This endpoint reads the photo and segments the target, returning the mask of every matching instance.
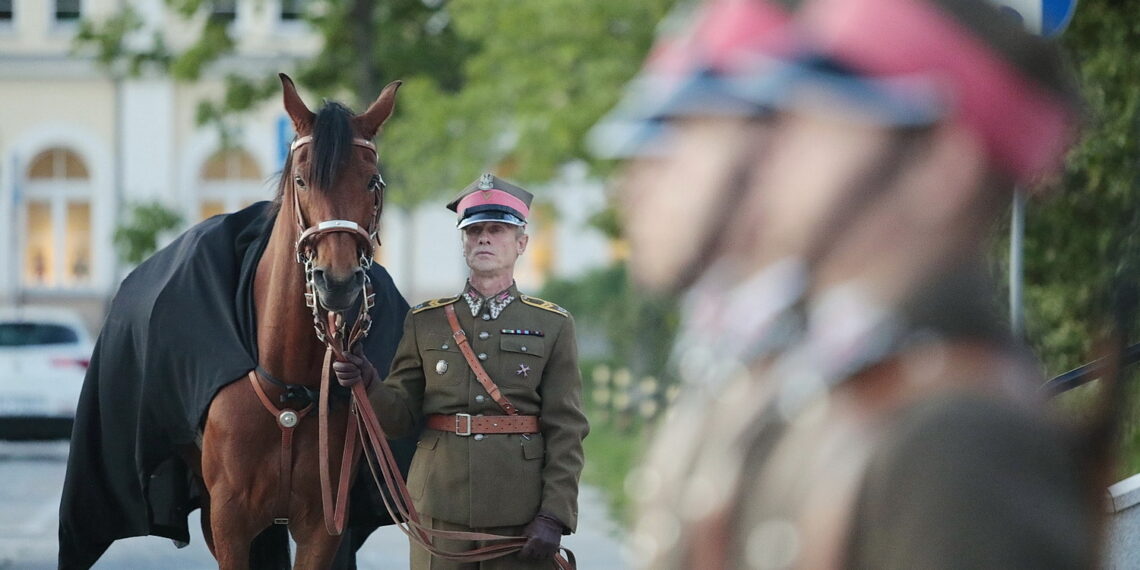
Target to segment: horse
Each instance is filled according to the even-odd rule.
[[[322,447],[338,449],[341,443],[354,441],[347,399],[332,398],[328,389],[329,344],[339,340],[338,350],[347,349],[344,313],[361,306],[352,328],[354,340],[367,333],[370,298],[367,270],[371,262],[385,190],[372,140],[392,112],[400,82],[389,83],[365,112],[357,115],[338,103],[328,102],[314,114],[304,103],[290,77],[281,73],[285,107],[296,133],[280,178],[275,203],[277,217],[256,270],[252,288],[259,364],[247,381],[234,381],[217,392],[205,416],[199,456],[191,460],[204,486],[202,525],[207,544],[222,570],[287,565],[289,556],[285,527],[297,545],[294,568],[329,568],[341,544],[347,487],[351,484],[358,454],[345,447],[345,460],[331,464],[317,452]],[[277,552],[273,563],[259,558],[255,539],[269,528],[262,540]],[[329,507],[329,481],[341,482],[334,514]],[[320,425],[311,419],[312,394],[320,390]]]

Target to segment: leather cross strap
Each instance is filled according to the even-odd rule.
[[[463,355],[479,382],[495,402],[509,415],[514,415],[518,413],[515,407],[501,392],[498,387],[488,375],[476,357],[467,340],[465,332],[460,328],[453,303],[445,306],[445,312],[455,339]]]
[[[426,427],[430,429],[443,431],[462,436],[468,436],[474,434],[528,434],[539,433],[539,417],[527,415],[491,416],[472,416],[468,414],[447,415],[443,414],[431,414],[427,416]]]
[[[274,518],[274,524],[288,524],[289,518],[289,500],[292,487],[293,458],[292,448],[294,429],[299,423],[315,406],[311,403],[302,410],[278,409],[270,400],[262,387],[255,371],[251,370],[248,375],[257,395],[267,411],[275,417],[282,436],[281,440],[277,510],[277,514]]]

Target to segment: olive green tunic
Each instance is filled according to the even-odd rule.
[[[409,433],[426,414],[504,415],[478,382],[453,339],[443,306],[454,303],[459,323],[488,374],[522,415],[541,416],[541,433],[532,435],[496,434],[463,436],[427,428],[420,438],[408,478],[408,489],[418,511],[435,519],[478,528],[525,525],[541,510],[558,518],[572,531],[576,528],[578,485],[584,461],[582,442],[589,429],[581,404],[581,383],[573,321],[569,313],[555,304],[520,294],[513,285],[508,291],[514,299],[494,317],[487,302],[474,317],[467,303],[456,297],[429,301],[414,308],[405,318],[404,332],[387,379],[370,387],[370,398],[384,429],[394,438]]]

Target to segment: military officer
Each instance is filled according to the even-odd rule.
[[[463,254],[471,273],[462,291],[458,296],[428,301],[413,308],[406,318],[403,335],[387,379],[370,383],[369,396],[382,426],[392,437],[409,433],[422,421],[426,423],[408,477],[409,492],[426,525],[434,529],[524,536],[528,539],[521,553],[466,566],[436,556],[413,544],[412,568],[549,568],[562,536],[576,527],[578,485],[584,459],[582,445],[589,428],[581,406],[581,383],[572,315],[554,303],[520,293],[514,281],[514,269],[530,238],[525,232],[532,194],[487,172],[466,188],[447,206],[457,214]],[[370,364],[353,354],[333,366],[342,385],[377,377]],[[436,538],[434,546],[453,553],[468,550],[480,544]]]
[[[1104,486],[1087,455],[1088,435],[1053,420],[1041,399],[1039,365],[1000,323],[986,261],[988,231],[1019,183],[1025,185],[1058,167],[1078,118],[1078,101],[1055,46],[1030,36],[982,0],[806,0],[794,18],[801,53],[782,65],[692,66],[691,82],[721,96],[719,108],[669,109],[656,117],[653,155],[637,155],[622,193],[636,276],[647,285],[721,291],[723,296],[690,296],[678,362],[691,387],[664,423],[634,487],[640,507],[633,544],[646,568],[1096,568]],[[720,29],[706,37],[746,45],[738,17],[695,22]],[[650,214],[675,206],[683,199],[685,236]],[[763,4],[762,0],[709,1],[709,14]],[[700,60],[727,49],[698,41],[689,48]]]

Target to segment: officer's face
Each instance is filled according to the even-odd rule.
[[[518,258],[525,250],[529,237],[516,226],[499,222],[481,222],[466,227],[461,230],[464,257],[467,264],[474,274],[495,274],[505,272],[513,273],[514,266]]]
[[[689,267],[702,256],[716,256],[719,252],[704,251],[713,232],[724,230],[716,226],[732,218],[724,212],[740,205],[725,203],[730,185],[741,181],[732,180],[739,163],[756,141],[757,129],[766,128],[754,122],[730,117],[701,117],[674,121],[664,157],[638,158],[626,165],[620,183],[620,204],[624,221],[624,230],[631,247],[630,264],[633,276],[643,285],[660,290],[678,289]]]

